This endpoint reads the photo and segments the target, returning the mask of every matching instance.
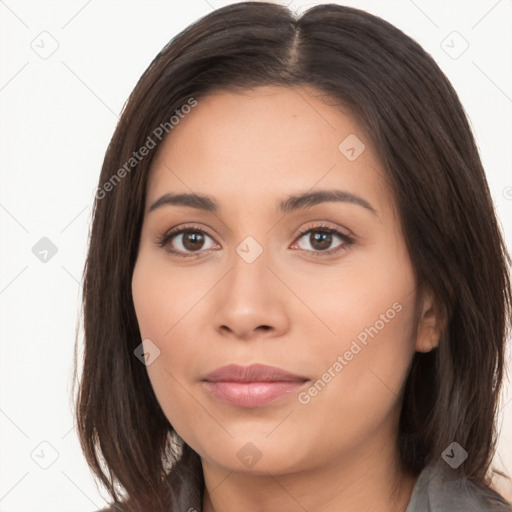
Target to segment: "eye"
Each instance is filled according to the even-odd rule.
[[[190,225],[172,229],[159,236],[157,242],[158,246],[177,256],[186,257],[199,255],[203,251],[220,248],[209,234],[197,226]],[[352,237],[330,226],[322,224],[304,229],[297,236],[295,240],[305,239],[305,248],[296,242],[290,247],[295,248],[298,244],[300,249],[309,252],[316,256],[328,256],[346,249],[355,241]],[[339,242],[335,249],[330,248],[337,238]],[[309,238],[305,236],[309,234]]]
[[[187,226],[179,228],[174,228],[160,236],[157,242],[157,245],[178,256],[194,256],[194,253],[200,253],[202,250],[215,249],[215,243],[212,244],[213,240],[204,230],[194,226]],[[209,238],[211,244],[206,243]]]
[[[305,246],[299,248],[313,253],[316,256],[324,256],[331,255],[347,248],[355,241],[352,237],[346,234],[341,232],[335,228],[325,225],[317,225],[301,231],[296,239],[301,240],[303,237],[306,242]],[[337,239],[341,241],[335,249],[329,249],[336,240]]]

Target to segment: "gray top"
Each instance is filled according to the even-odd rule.
[[[482,490],[469,480],[462,480],[456,477],[449,467],[444,467],[445,462],[441,460],[440,462],[426,466],[419,476],[414,487],[410,500],[405,512],[512,512],[512,505],[497,494],[489,490],[489,495],[493,496],[496,500],[495,504],[486,503]],[[97,512],[112,512],[113,508],[105,508]]]
[[[449,476],[452,470],[447,466],[443,468],[444,460],[436,464],[430,464],[421,472],[412,492],[411,498],[405,512],[485,512],[512,511],[512,504],[508,503],[499,495],[490,491],[489,493],[496,500],[495,504],[487,503],[484,498],[483,491],[471,481]]]

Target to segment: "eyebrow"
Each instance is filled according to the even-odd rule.
[[[360,206],[368,210],[378,216],[377,211],[364,199],[358,196],[348,192],[339,190],[321,190],[291,196],[279,202],[279,210],[284,213],[288,213],[296,210],[305,209],[324,202],[344,202]],[[154,202],[149,209],[148,213],[165,206],[181,206],[188,207],[210,212],[218,212],[221,208],[214,198],[204,195],[183,193],[177,194],[167,193]]]

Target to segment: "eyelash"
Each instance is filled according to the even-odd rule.
[[[353,237],[341,232],[334,228],[324,224],[311,226],[300,231],[296,236],[294,240],[299,240],[307,233],[317,231],[323,233],[333,234],[339,237],[343,242],[341,246],[333,250],[319,251],[306,251],[315,255],[315,257],[324,257],[331,256],[336,253],[345,250],[352,245],[355,241]],[[168,243],[176,236],[188,232],[199,232],[213,239],[205,230],[193,225],[186,226],[172,229],[159,236],[156,244],[161,248],[165,248]],[[167,249],[168,252],[180,257],[193,257],[198,255],[204,251],[200,250],[195,252],[186,253],[172,249]]]

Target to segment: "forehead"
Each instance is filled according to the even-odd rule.
[[[283,196],[283,192],[303,191],[316,188],[342,187],[350,192],[382,195],[383,174],[370,143],[355,119],[340,109],[325,103],[318,91],[308,88],[265,86],[238,93],[230,92],[218,92],[199,99],[197,105],[187,114],[182,116],[160,147],[151,168],[147,190],[148,199],[153,200],[160,194],[171,191],[205,193],[227,198],[239,197],[250,201]]]

